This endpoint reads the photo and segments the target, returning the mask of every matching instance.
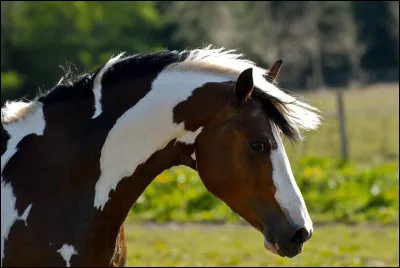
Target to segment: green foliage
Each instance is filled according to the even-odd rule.
[[[331,220],[348,222],[367,221],[373,221],[385,223],[393,223],[398,221],[398,192],[399,188],[398,183],[398,163],[395,162],[386,164],[373,168],[372,167],[361,169],[354,166],[348,163],[343,164],[341,161],[330,161],[327,159],[309,158],[305,158],[295,167],[294,172],[298,184],[302,191],[310,213],[325,217]]]
[[[304,158],[293,166],[293,171],[298,185],[301,190],[311,216],[315,222],[327,221],[350,222],[365,222],[394,223],[398,222],[399,201],[398,166],[397,162],[389,163],[374,167],[358,167],[338,160],[334,161],[327,158],[319,158],[310,157]],[[147,220],[159,222],[172,221],[182,222],[191,221],[237,222],[241,219],[225,204],[214,196],[205,188],[196,172],[183,166],[178,166],[165,171],[156,178],[148,187],[132,209],[131,219]]]
[[[132,209],[134,217],[146,220],[154,220],[158,222],[171,221],[179,221],[183,222],[192,220],[199,221],[207,220],[216,221],[225,221],[236,217],[231,210],[222,204],[216,197],[209,193],[199,179],[197,172],[189,168],[181,166],[174,167],[161,173],[142,194]]]
[[[162,48],[161,42],[156,38],[163,24],[154,2],[149,1],[135,2],[84,2],[80,1],[60,2],[53,2],[41,1],[39,2],[12,2],[2,3],[2,13],[6,15],[3,23],[2,18],[2,32],[4,41],[2,37],[2,55],[5,59],[2,63],[2,71],[15,70],[26,77],[21,86],[26,90],[29,89],[29,97],[33,98],[40,87],[47,90],[55,85],[63,74],[58,66],[71,62],[77,67],[79,73],[94,69],[106,63],[110,57],[122,51],[126,51],[131,54],[142,52],[156,51]],[[15,91],[14,96],[21,92]]]
[[[170,49],[192,49],[210,44],[238,50],[264,68],[280,57],[285,61],[285,72],[280,77],[280,84],[287,89],[310,88],[326,84],[332,86],[343,85],[355,81],[398,80],[398,22],[398,2],[376,1],[366,3],[357,1],[343,2],[328,1],[315,3],[307,1],[288,2],[282,1],[247,2],[227,2],[139,1],[135,2],[113,1],[67,1],[63,2],[35,1],[1,1],[1,60],[2,72],[14,71],[25,77],[18,89],[2,88],[2,101],[23,96],[34,98],[39,89],[49,89],[59,81],[63,73],[58,66],[71,62],[76,66],[79,73],[94,69],[106,63],[110,56],[125,50],[130,54]],[[323,74],[317,80],[317,74]]]
[[[22,84],[23,83],[23,79],[21,75],[18,73],[14,71],[8,71],[6,72],[1,72],[1,86],[2,90],[6,91],[15,90],[19,88]]]
[[[2,99],[6,100],[15,96],[15,92],[17,92],[20,88],[24,81],[24,79],[21,74],[15,71],[11,70],[5,72],[1,72],[1,89]]]

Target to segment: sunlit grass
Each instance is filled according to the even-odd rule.
[[[128,261],[127,266],[321,266],[325,267],[332,266],[399,266],[399,231],[398,226],[384,227],[355,226],[337,225],[315,227],[315,232],[312,238],[304,246],[303,253],[291,259],[287,258],[282,258],[269,252],[264,249],[262,235],[247,225],[202,225],[198,224],[172,225],[154,225],[126,224],[126,230],[128,245]]]

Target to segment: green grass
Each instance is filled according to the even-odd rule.
[[[209,225],[205,224],[165,225],[146,224],[146,225],[127,223],[126,228],[128,247],[128,259],[127,266],[321,266],[325,267],[334,266],[399,266],[399,226],[383,227],[334,225],[314,227],[315,232],[313,236],[305,245],[301,254],[291,259],[277,256],[264,249],[262,235],[247,225]]]
[[[399,153],[399,84],[392,84],[388,85],[375,85],[363,88],[344,91],[344,101],[348,141],[349,161],[356,163],[370,165],[398,159]],[[321,92],[301,93],[295,93],[307,102],[319,108],[324,119],[322,124],[319,130],[305,133],[306,139],[303,143],[292,145],[287,141],[285,141],[285,147],[290,161],[293,162],[306,155],[335,158],[340,157],[340,148],[339,126],[337,118],[337,105],[336,92],[332,91],[319,91]]]

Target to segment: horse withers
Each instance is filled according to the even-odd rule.
[[[1,149],[1,197],[1,263],[5,266],[125,266],[127,254],[123,223],[133,205],[145,189],[159,173],[173,166],[186,165],[196,170],[206,188],[262,233],[265,248],[283,257],[293,257],[300,253],[303,245],[313,234],[312,223],[302,196],[296,184],[282,141],[283,136],[295,141],[302,138],[302,130],[316,129],[320,123],[318,110],[279,89],[275,81],[282,62],[278,61],[269,69],[260,68],[233,51],[208,48],[189,51],[164,51],[156,53],[128,56],[121,54],[112,58],[101,68],[75,78],[63,78],[53,89],[29,102],[7,102],[2,110]]]

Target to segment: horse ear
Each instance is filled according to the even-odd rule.
[[[240,105],[242,105],[251,94],[253,90],[254,86],[253,81],[253,70],[254,69],[251,68],[244,70],[239,76],[236,83],[234,92],[238,100]]]
[[[264,77],[267,81],[272,82],[274,82],[276,80],[279,73],[280,68],[283,62],[282,60],[279,60],[275,62],[269,70],[267,74],[264,75]]]

